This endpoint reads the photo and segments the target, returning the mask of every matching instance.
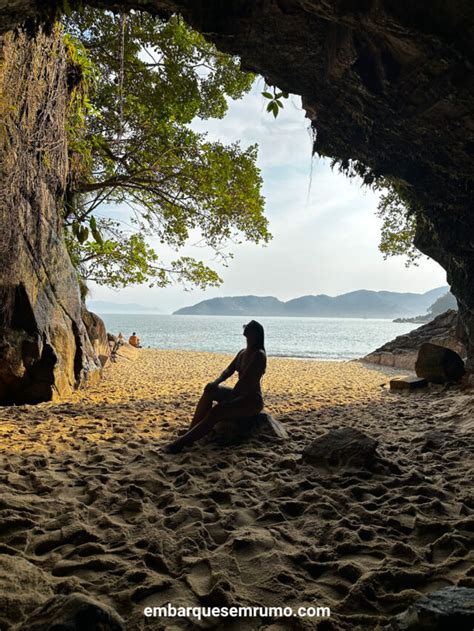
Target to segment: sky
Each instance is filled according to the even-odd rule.
[[[263,193],[266,200],[265,212],[273,238],[266,246],[247,243],[228,245],[234,256],[227,268],[223,266],[211,250],[197,245],[198,235],[193,235],[187,246],[179,251],[179,255],[192,256],[203,261],[218,272],[224,282],[219,288],[186,291],[180,286],[150,289],[147,285],[115,290],[90,283],[91,300],[103,300],[119,303],[138,303],[154,309],[158,313],[170,313],[177,309],[213,297],[248,295],[273,296],[285,300],[308,294],[336,295],[359,289],[423,292],[447,283],[445,271],[435,262],[423,256],[417,267],[406,268],[404,258],[395,256],[385,261],[379,250],[381,220],[376,217],[377,194],[331,169],[328,159],[311,158],[311,141],[309,126],[299,97],[291,95],[277,119],[265,111],[265,99],[261,95],[264,81],[260,79],[243,99],[229,102],[228,112],[222,120],[193,121],[192,128],[200,132],[207,132],[210,139],[228,143],[239,140],[244,147],[255,143],[259,145],[258,165],[263,177]],[[170,248],[165,249],[160,245],[157,251],[161,257],[171,260],[178,254]]]

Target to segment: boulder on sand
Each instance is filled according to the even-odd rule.
[[[81,593],[75,593],[68,595],[55,595],[33,612],[27,620],[23,622],[19,629],[31,631],[43,631],[50,629],[73,631],[125,631],[125,624],[121,617],[111,608]]]
[[[368,436],[359,430],[349,427],[333,429],[316,439],[303,450],[302,457],[307,463],[317,466],[346,466],[360,468],[371,468],[375,463],[377,456],[376,450],[379,442]]]
[[[288,432],[282,423],[274,419],[271,415],[262,412],[254,416],[238,419],[227,420],[221,421],[215,425],[213,432],[213,436],[216,442],[221,446],[237,444],[257,435],[268,439],[280,438],[283,439],[288,439]]]
[[[140,351],[139,349],[125,342],[118,347],[116,354],[116,358],[121,359],[129,360],[130,361],[134,361],[138,358]]]
[[[460,356],[454,351],[445,347],[430,343],[424,343],[420,348],[415,366],[415,370],[418,377],[426,379],[427,381],[440,384],[450,382],[459,382],[465,373],[465,368],[464,363]]]
[[[87,331],[88,336],[96,355],[99,359],[102,366],[106,364],[110,356],[110,350],[108,337],[104,321],[97,315],[86,308],[85,305],[82,305],[81,316],[82,314],[82,320]]]
[[[474,627],[474,588],[460,587],[451,586],[426,594],[417,600],[404,612],[396,617],[384,628],[388,631],[444,631],[450,629],[457,631],[472,631]]]

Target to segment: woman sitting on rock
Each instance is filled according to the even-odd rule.
[[[264,344],[264,330],[261,324],[253,320],[244,326],[243,334],[247,341],[247,346],[239,352],[230,364],[216,380],[207,384],[197,405],[189,430],[182,436],[167,446],[166,451],[170,453],[177,453],[209,432],[218,421],[253,416],[262,411],[264,405],[260,382],[266,368],[266,356]],[[239,378],[234,388],[219,385],[233,375],[237,370]],[[213,401],[218,403],[213,407]]]

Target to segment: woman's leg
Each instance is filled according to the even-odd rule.
[[[188,432],[169,445],[168,449],[172,452],[178,452],[184,447],[193,443],[207,434],[214,426],[220,420],[237,418],[255,415],[263,409],[263,402],[260,398],[242,396],[220,403],[211,409],[201,421],[191,426]]]
[[[191,423],[190,427],[192,427],[201,421],[206,415],[212,407],[213,401],[212,395],[210,390],[205,389],[202,394],[199,400],[194,413]]]
[[[211,409],[214,401],[220,402],[230,397],[232,393],[232,389],[224,386],[217,385],[212,388],[205,388],[197,405],[191,423],[190,428],[201,422]]]

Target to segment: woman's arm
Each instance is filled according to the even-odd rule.
[[[208,385],[217,385],[228,379],[229,377],[233,375],[237,368],[238,359],[242,351],[239,352],[234,358],[227,368],[223,371],[219,377]]]

